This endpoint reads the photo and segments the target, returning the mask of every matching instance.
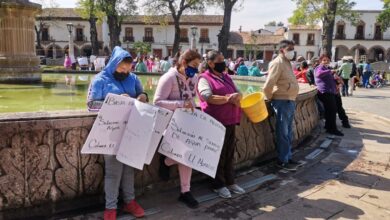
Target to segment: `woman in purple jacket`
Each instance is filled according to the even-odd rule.
[[[317,86],[318,94],[318,98],[323,102],[325,110],[325,128],[327,133],[339,136],[344,136],[344,134],[337,129],[336,120],[337,109],[338,111],[336,100],[337,88],[335,79],[334,75],[336,71],[329,68],[330,58],[326,55],[322,55],[320,58],[320,64],[315,70],[315,82]]]
[[[226,127],[226,132],[216,176],[213,182],[213,189],[221,198],[231,198],[231,191],[238,194],[246,193],[243,189],[235,183],[234,176],[234,168],[235,136],[235,127],[240,121],[241,115],[240,104],[241,96],[236,87],[233,81],[227,73],[223,54],[215,50],[209,52],[207,55],[207,70],[200,75],[198,83],[197,90],[200,101],[202,110],[213,117],[220,122]]]

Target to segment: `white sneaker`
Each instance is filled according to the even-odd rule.
[[[215,191],[220,197],[225,198],[231,198],[231,194],[228,188],[224,187],[218,189],[214,189],[214,193]]]
[[[246,191],[241,187],[236,184],[232,184],[234,185],[228,186],[229,190],[237,194],[244,194]]]

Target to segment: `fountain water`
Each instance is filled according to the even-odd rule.
[[[28,0],[0,0],[0,83],[33,83],[41,80],[41,77],[39,65],[40,61],[35,52],[35,34],[34,30],[35,20],[35,16],[41,9],[41,5],[29,2]]]

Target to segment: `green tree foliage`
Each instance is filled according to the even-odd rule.
[[[356,2],[349,0],[291,0],[296,2],[297,8],[293,13],[293,16],[289,18],[289,22],[296,25],[299,24],[309,24],[313,25],[321,22],[323,26],[322,30],[323,34],[323,38],[322,42],[323,52],[331,56],[332,40],[333,35],[335,20],[335,16],[340,16],[350,21],[354,24],[357,21],[359,16],[356,12],[352,11],[353,6],[355,6]]]
[[[150,52],[151,52],[151,44],[146,42],[138,41],[133,44],[133,47],[136,51],[138,53],[141,55],[145,55]]]
[[[179,51],[180,43],[180,19],[183,14],[191,12],[195,12],[199,13],[204,11],[207,0],[146,0],[143,6],[147,15],[171,15],[174,23],[175,30],[173,48],[173,54],[175,54]]]
[[[377,19],[377,20],[381,25],[382,31],[386,31],[390,26],[390,0],[384,0],[384,5],[383,9],[384,9],[379,15]]]
[[[110,46],[112,48],[116,46],[120,46],[121,42],[119,38],[121,31],[121,27],[123,20],[126,16],[130,16],[136,14],[137,9],[136,0],[97,0],[97,5],[100,10],[105,13],[107,19],[107,23],[109,28]]]
[[[78,0],[77,3],[76,12],[83,18],[88,20],[90,24],[90,38],[92,50],[92,54],[95,55],[99,55],[99,48],[98,35],[97,30],[96,23],[102,21],[105,15],[103,11],[99,8],[97,4],[97,0]]]

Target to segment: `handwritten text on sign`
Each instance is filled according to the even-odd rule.
[[[108,94],[103,104],[95,121],[88,137],[82,149],[81,153],[98,154],[103,154],[116,155],[117,152],[132,108],[134,105],[135,100],[127,97],[112,94]]]
[[[207,114],[198,110],[192,112],[181,109],[177,109],[174,113],[161,144],[159,150],[160,153],[176,161],[192,168],[208,175],[214,178],[215,177],[222,148],[226,129],[222,124]]]
[[[132,167],[142,170],[144,164],[150,164],[152,160],[160,140],[172,116],[172,111],[147,104],[131,98],[113,94],[108,94],[94,124],[84,145],[81,152],[89,154],[101,154],[116,155],[117,160]]]

